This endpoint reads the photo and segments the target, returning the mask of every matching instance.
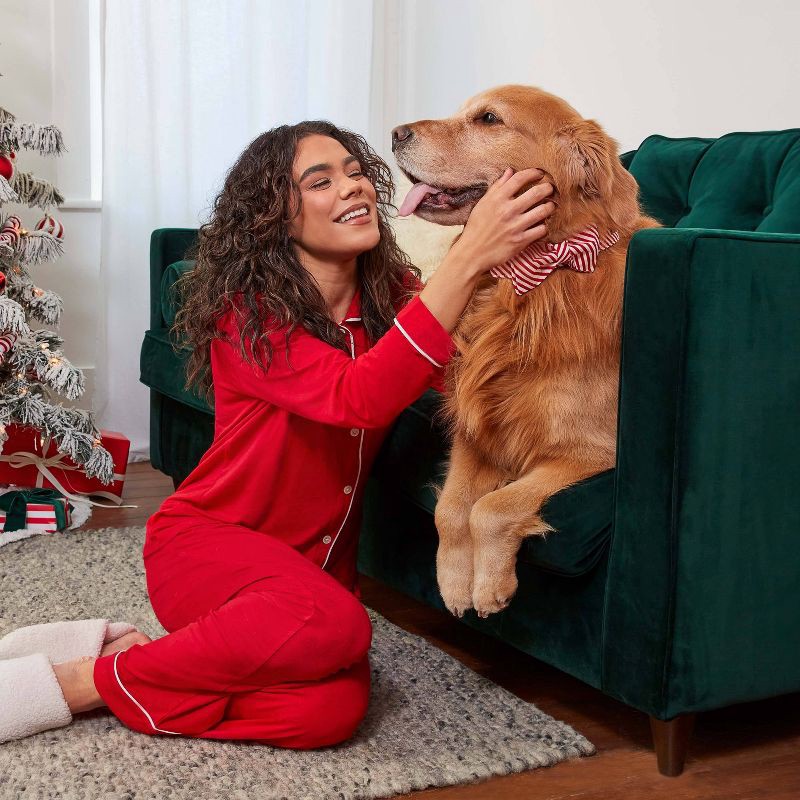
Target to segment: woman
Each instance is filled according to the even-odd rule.
[[[396,243],[386,215],[393,189],[389,170],[361,137],[323,121],[272,129],[253,140],[229,172],[210,221],[200,229],[196,268],[182,281],[184,300],[175,328],[193,348],[187,377],[215,404],[215,437],[197,467],[149,520],[143,554],[151,605],[168,634],[154,641],[135,631],[106,646],[99,655],[53,667],[72,714],[105,705],[127,726],[142,733],[253,740],[280,747],[315,748],[349,739],[367,711],[371,623],[358,598],[356,554],[364,482],[381,443],[396,416],[431,385],[438,385],[454,347],[451,335],[480,277],[546,233],[543,221],[552,210],[549,183],[523,189],[543,176],[537,169],[501,176],[477,204],[460,238],[425,286]]]

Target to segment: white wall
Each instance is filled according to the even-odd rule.
[[[405,121],[450,115],[468,97],[487,87],[504,83],[533,84],[563,97],[585,117],[597,119],[625,150],[634,148],[650,133],[712,137],[735,130],[766,130],[800,126],[800,46],[800,4],[782,0],[618,0],[505,0],[499,3],[482,0],[400,0],[403,80],[395,108],[396,118],[386,120],[387,128]]]
[[[715,136],[733,130],[762,130],[800,126],[800,49],[796,44],[800,21],[800,5],[783,0],[672,0],[541,1],[521,0],[375,0],[370,136],[375,148],[391,162],[390,129],[399,123],[452,114],[468,96],[490,86],[511,82],[535,84],[564,97],[584,116],[597,119],[625,150],[636,147],[647,134]],[[0,103],[23,121],[58,124],[69,151],[60,159],[46,159],[25,151],[19,155],[20,166],[56,183],[68,199],[59,215],[66,227],[65,254],[57,263],[35,267],[37,280],[61,294],[66,306],[59,332],[66,338],[65,355],[86,372],[89,389],[80,404],[89,409],[96,350],[96,293],[100,254],[100,216],[99,0],[0,0]],[[423,260],[430,246],[418,237],[414,257]],[[406,240],[417,237],[415,220],[404,227]],[[24,217],[34,225],[40,214],[32,209]],[[141,264],[141,281],[148,281],[148,264]],[[324,46],[364,46],[343,41]],[[142,331],[131,331],[131,336],[140,340]],[[336,118],[326,105],[323,114]]]

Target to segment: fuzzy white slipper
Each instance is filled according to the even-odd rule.
[[[0,743],[32,735],[43,731],[68,725],[73,719],[52,665],[44,653],[35,653],[27,656],[0,661]]]
[[[130,632],[137,630],[134,626],[126,622],[110,622],[106,619],[81,619],[83,620],[60,621],[22,627],[10,632],[0,640],[0,661],[38,653],[46,654],[52,664],[69,661],[82,656],[98,657],[103,645],[113,641]]]

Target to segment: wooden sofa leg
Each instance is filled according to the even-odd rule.
[[[650,716],[650,724],[660,774],[671,777],[680,775],[683,771],[696,718],[696,714],[685,714],[668,721],[664,721]]]

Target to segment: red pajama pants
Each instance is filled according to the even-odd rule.
[[[94,670],[95,687],[110,709],[128,727],[141,733],[227,739],[247,739],[287,748],[314,748],[342,742],[353,734],[367,710],[370,675],[368,657],[372,629],[367,613],[357,598],[329,574],[279,539],[235,525],[195,519],[185,521],[181,530],[152,548],[149,540],[144,553],[148,592],[155,614],[168,633],[163,637],[96,660]]]

